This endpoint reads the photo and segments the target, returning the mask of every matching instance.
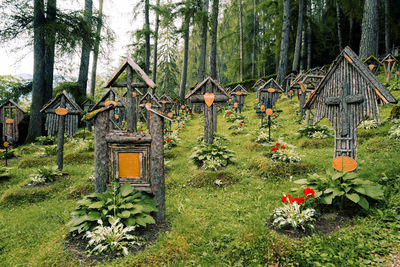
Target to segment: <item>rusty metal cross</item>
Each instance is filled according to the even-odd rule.
[[[346,136],[349,134],[350,122],[349,109],[348,105],[351,104],[361,103],[365,100],[364,99],[363,95],[361,94],[350,95],[349,90],[350,92],[349,84],[347,83],[342,83],[342,92],[341,97],[327,97],[325,100],[325,104],[329,106],[339,106],[340,116],[340,120],[342,124],[341,131],[341,133],[340,131],[341,136]]]

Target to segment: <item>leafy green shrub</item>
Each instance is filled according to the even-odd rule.
[[[77,153],[86,152],[90,152],[94,151],[94,140],[90,139],[84,139],[86,140],[73,138],[70,143],[73,147],[73,151]]]
[[[51,168],[47,167],[43,167],[39,168],[37,173],[30,174],[30,178],[31,184],[36,185],[42,184],[50,182],[53,182],[56,176],[61,175],[62,175],[62,171],[57,170],[57,166],[55,166]]]
[[[400,139],[400,125],[395,125],[391,127],[389,131],[389,138],[394,139]]]
[[[180,140],[176,135],[172,134],[165,136],[164,141],[164,148],[165,150],[169,150],[174,147],[176,147],[179,140]]]
[[[236,121],[244,123],[248,118],[244,115],[241,113],[237,113],[230,111],[226,111],[228,112],[224,113],[224,118],[225,118],[227,122],[236,122],[234,123],[238,122]]]
[[[55,136],[40,136],[35,139],[36,142],[35,143],[39,145],[53,145],[56,141],[57,137]]]
[[[310,125],[306,124],[297,131],[297,133],[301,136],[307,137],[309,138],[324,139],[329,137],[332,136],[331,130],[330,130],[328,126],[322,125]]]
[[[120,218],[115,218],[111,217],[109,218],[110,226],[104,226],[102,220],[98,220],[99,226],[95,227],[93,231],[86,232],[85,237],[90,240],[88,242],[88,247],[95,247],[90,250],[89,254],[95,253],[99,254],[110,251],[120,251],[122,250],[125,255],[128,255],[128,247],[137,246],[141,245],[138,237],[130,233],[135,230],[136,226],[129,226],[127,227],[120,223]]]
[[[359,125],[358,128],[365,129],[373,129],[377,128],[380,124],[378,121],[374,120],[364,120],[366,121],[362,121]]]
[[[308,178],[295,181],[296,184],[312,187],[316,190],[316,196],[322,204],[327,204],[329,205],[334,204],[342,208],[344,207],[345,201],[349,200],[357,204],[366,210],[369,209],[369,203],[367,197],[377,200],[383,199],[383,191],[382,186],[371,181],[359,178],[357,173],[351,172],[335,172],[334,170],[328,169],[325,175],[313,174],[308,176]]]
[[[256,170],[262,178],[269,180],[286,179],[289,177],[297,176],[311,172],[314,168],[313,166],[307,163],[294,163],[288,164],[284,162],[272,162],[266,159],[261,158],[257,158],[252,160],[249,167]]]
[[[47,156],[52,156],[57,154],[57,145],[52,145],[44,147],[44,151]]]
[[[269,134],[268,129],[264,128],[260,128],[262,129],[257,129],[254,133],[256,137],[254,141],[257,143],[262,144],[269,143]]]
[[[193,148],[194,151],[190,157],[198,167],[203,167],[204,169],[217,170],[227,166],[229,164],[233,163],[234,153],[233,151],[228,149],[227,146],[214,142],[214,144],[208,144],[203,142],[198,146]]]
[[[233,122],[233,124],[228,127],[229,130],[233,130],[235,132],[243,132],[245,130],[245,126],[243,122],[239,120],[237,120]]]
[[[135,226],[137,225],[144,226],[155,223],[155,221],[149,213],[157,211],[156,202],[146,194],[134,190],[129,183],[126,183],[120,187],[118,192],[118,185],[114,183],[113,187],[102,193],[93,193],[78,201],[79,206],[71,214],[72,220],[68,223],[71,227],[70,232],[77,233],[79,234],[88,231],[92,231],[99,225],[98,220],[102,221],[104,225],[109,226],[114,218],[121,218],[121,223],[125,226]]]
[[[274,161],[290,163],[300,162],[301,160],[299,154],[294,151],[295,146],[287,145],[282,145],[282,144],[278,142],[272,147],[270,152],[267,153],[267,156],[272,157],[270,158]]]

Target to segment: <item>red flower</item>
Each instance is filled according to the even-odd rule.
[[[283,196],[281,202],[287,202],[287,200],[285,196]]]
[[[277,116],[275,115],[277,114],[273,114],[273,117]]]
[[[278,147],[282,145],[280,143],[276,143],[275,146]]]
[[[278,148],[274,147],[270,150],[275,151],[277,151],[277,149]]]
[[[240,126],[243,126],[243,123],[239,123]]]
[[[297,198],[296,202],[298,203],[296,204],[300,204],[304,203],[304,198],[303,197],[299,197],[300,198]]]
[[[310,197],[315,195],[315,191],[312,189],[308,187],[303,190],[303,194],[307,197]]]
[[[290,203],[292,203],[296,200],[294,199],[292,199],[291,195],[286,195],[286,196]]]
[[[286,147],[285,146],[281,146],[281,149],[285,149]]]
[[[171,139],[166,139],[166,140],[168,143],[171,142]]]

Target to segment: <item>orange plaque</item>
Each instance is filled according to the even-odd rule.
[[[236,101],[234,104],[235,109],[236,108],[238,107],[238,103]]]
[[[399,71],[396,71],[396,74],[399,75],[400,73]]]
[[[4,142],[3,145],[5,148],[9,147],[9,143],[8,142]]]
[[[135,92],[134,93],[133,91],[132,96],[134,99],[137,95],[137,93]]]
[[[113,105],[115,108],[117,105],[118,104],[114,101],[111,100],[107,101],[103,104],[106,106],[106,107],[110,105]]]
[[[263,105],[262,106],[261,104],[260,109],[263,113],[265,110],[265,106]]]
[[[181,119],[180,116],[178,116],[175,118],[179,121]]]
[[[167,114],[169,118],[172,118],[173,117],[173,113],[171,112],[170,112]]]
[[[394,60],[392,59],[387,59],[386,61],[390,63]]]
[[[14,122],[14,120],[10,118],[9,118],[5,120],[5,123],[8,124],[13,124]]]
[[[237,94],[235,95],[239,96],[243,93],[239,91],[235,93]]]
[[[118,152],[118,163],[119,177],[124,178],[134,178],[139,179],[140,177],[140,160],[139,153],[124,153],[120,152],[119,154]]]
[[[151,103],[147,103],[144,105],[148,108],[151,108],[152,106],[152,104]]]
[[[183,105],[182,104],[181,109],[185,109],[185,105]]]
[[[357,168],[357,163],[353,158],[346,156],[337,156],[333,161],[333,168],[338,171],[348,172],[353,171]]]
[[[68,110],[66,108],[62,108],[60,107],[56,109],[55,108],[55,112],[57,115],[64,116],[68,114]]]
[[[346,55],[343,56],[351,63],[353,63],[352,59],[348,56]]]
[[[216,96],[212,93],[205,93],[204,96],[204,100],[207,106],[209,107],[213,104],[215,97]]]
[[[273,110],[269,108],[267,109],[265,110],[267,111],[265,111],[268,116],[269,114],[269,116],[273,114]]]
[[[373,70],[375,66],[372,64],[371,64],[368,66],[371,71]]]
[[[162,100],[161,102],[162,104],[166,104],[166,100]]]
[[[119,115],[117,113],[115,116],[115,119],[119,119]]]
[[[232,100],[231,97],[228,101],[229,102],[233,101]]]
[[[275,89],[273,88],[269,88],[268,87],[267,92],[272,93],[276,92],[275,91]]]
[[[292,90],[291,89],[288,93],[289,96],[293,96],[294,95],[294,91]]]

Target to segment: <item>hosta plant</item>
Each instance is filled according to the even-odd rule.
[[[243,122],[239,120],[237,120],[233,122],[234,123],[227,128],[230,130],[234,130],[236,132],[242,132],[245,128],[245,126]]]
[[[57,136],[40,136],[35,139],[36,143],[40,145],[53,145],[55,143]]]
[[[128,255],[128,248],[134,246],[139,246],[141,245],[140,241],[138,237],[132,234],[136,228],[136,226],[125,226],[120,222],[120,218],[109,217],[108,220],[110,222],[110,226],[103,225],[103,222],[100,218],[97,222],[98,226],[97,226],[91,231],[87,231],[85,235],[86,238],[89,239],[88,244],[88,248],[91,248],[89,254],[95,253],[98,254],[111,251],[122,251],[124,255]]]
[[[358,128],[365,129],[373,129],[377,128],[380,124],[378,121],[374,120],[364,120],[366,121],[362,121],[359,125]]]
[[[224,116],[227,122],[234,122],[238,121],[244,123],[247,119],[248,118],[244,115],[240,113],[236,113],[231,111],[229,111],[225,113]]]
[[[272,160],[276,161],[289,163],[300,162],[301,158],[298,153],[294,151],[295,146],[285,146],[278,142],[279,143],[276,143],[274,147],[272,147],[269,155],[270,155]]]
[[[30,174],[30,183],[34,185],[44,184],[49,182],[53,182],[58,175],[62,175],[63,173],[57,169],[57,166],[52,166],[54,167],[42,167],[38,169],[36,173]]]
[[[262,128],[260,129],[255,131],[256,139],[254,141],[257,143],[263,144],[264,143],[268,143],[269,141],[269,136],[268,129]]]
[[[233,151],[228,149],[225,145],[215,143],[213,144],[208,144],[203,142],[198,147],[194,147],[194,151],[190,157],[198,167],[202,167],[205,169],[209,169],[216,170],[226,166],[229,164],[233,163],[234,153]]]
[[[93,231],[94,228],[98,226],[98,220],[101,220],[105,226],[109,226],[111,222],[111,217],[121,219],[121,223],[125,226],[135,226],[137,225],[144,226],[155,223],[155,221],[149,213],[157,211],[156,202],[150,197],[144,193],[134,190],[130,184],[128,183],[123,184],[118,191],[119,184],[115,182],[111,188],[102,193],[93,193],[78,201],[79,206],[71,214],[71,219],[69,223],[71,227],[70,231],[79,234],[88,231]]]
[[[71,143],[73,146],[73,151],[78,153],[85,152],[89,152],[94,151],[94,140],[88,139],[82,140],[84,139],[73,139],[72,138]]]
[[[277,208],[274,211],[272,217],[273,221],[273,225],[279,228],[285,228],[289,227],[296,228],[301,228],[304,232],[307,228],[312,229],[315,227],[311,224],[315,219],[315,209],[307,207],[307,200],[311,198],[315,195],[315,191],[310,188],[306,188],[303,192],[305,197],[298,197],[292,198],[291,195],[283,195],[281,202],[283,203],[283,207]]]
[[[311,175],[309,174],[308,178],[295,181],[296,184],[312,187],[316,190],[316,196],[322,204],[326,204],[330,205],[333,204],[343,208],[347,200],[355,203],[366,210],[369,209],[369,203],[368,198],[378,200],[382,200],[384,192],[382,186],[371,181],[359,178],[359,174],[352,172],[339,172],[329,169],[324,176],[315,173]]]
[[[328,126],[322,125],[312,125],[306,124],[297,131],[297,133],[301,136],[307,137],[310,138],[314,138],[316,137],[312,135],[316,133],[314,132],[321,132],[316,136],[326,138],[332,136],[332,133]]]
[[[394,139],[400,139],[400,125],[395,125],[391,127],[389,131],[389,138]]]

